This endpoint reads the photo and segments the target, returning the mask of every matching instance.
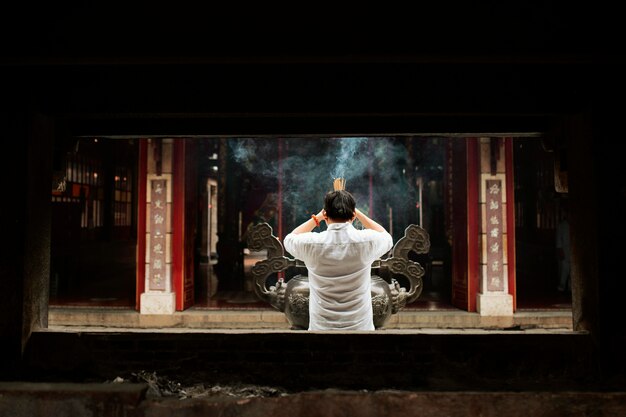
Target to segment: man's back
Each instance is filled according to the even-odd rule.
[[[371,230],[356,230],[350,222],[329,224],[326,232],[317,233],[291,234],[285,237],[284,244],[288,252],[305,263],[309,272],[310,295],[309,302],[310,323],[309,330],[374,330],[371,300],[371,264],[391,249],[393,240],[388,233]]]

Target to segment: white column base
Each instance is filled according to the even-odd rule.
[[[173,314],[175,311],[175,293],[169,292],[146,292],[141,294],[140,303],[140,314]]]
[[[499,293],[482,294],[480,292],[477,296],[477,311],[482,316],[513,316],[513,298],[511,294]]]

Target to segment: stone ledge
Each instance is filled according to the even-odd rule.
[[[272,310],[189,310],[168,315],[142,315],[134,310],[121,310],[98,308],[54,308],[49,310],[49,327],[72,326],[83,327],[87,326],[138,329],[142,328],[149,329],[185,327],[204,329],[290,329],[289,324],[284,313]],[[513,327],[526,328],[573,329],[572,311],[544,311],[518,312],[511,316],[481,316],[480,314],[461,311],[412,311],[408,310],[392,315],[385,329],[431,329],[435,328],[448,329],[509,329]]]
[[[148,385],[143,383],[128,384],[118,383],[60,383],[48,382],[44,383],[28,382],[0,382],[0,416],[24,417],[29,416],[41,416],[48,415],[57,417],[66,416],[78,417],[107,416],[134,416],[146,396]]]
[[[452,415],[460,417],[480,415],[486,417],[505,415],[509,417],[536,417],[562,415],[575,416],[595,415],[612,416],[626,415],[626,392],[566,391],[525,391],[521,392],[465,391],[403,391],[399,390],[355,391],[332,389],[285,394],[270,397],[212,394],[209,386],[200,397],[180,399],[176,397],[146,398],[147,385],[134,383],[97,383],[81,384],[59,383],[1,382],[0,387],[0,414],[21,417],[40,415],[83,417],[103,416],[116,417],[184,415],[190,417],[210,415],[218,415],[291,417],[300,415],[329,417],[346,415],[357,416],[387,415],[418,416]]]

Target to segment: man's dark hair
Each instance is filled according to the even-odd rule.
[[[336,220],[350,220],[354,215],[356,205],[354,197],[348,191],[342,190],[338,190],[336,191],[331,191],[326,194],[324,201],[324,210],[326,211],[326,215],[331,219]]]

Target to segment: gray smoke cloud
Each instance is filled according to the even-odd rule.
[[[341,177],[346,179],[346,189],[354,195],[357,201],[357,207],[363,210],[369,210],[371,192],[375,213],[381,216],[387,213],[387,208],[391,206],[406,206],[414,198],[410,194],[412,188],[408,182],[405,169],[411,161],[405,145],[399,139],[384,137],[344,137],[342,138],[284,138],[282,156],[282,199],[283,207],[293,213],[296,223],[305,219],[312,213],[322,208],[324,194],[332,189],[333,178]],[[248,174],[254,177],[255,181],[266,182],[269,188],[276,187],[279,171],[277,138],[238,138],[229,140],[233,160]]]
[[[367,169],[369,165],[369,158],[364,158],[363,155],[366,154],[369,141],[364,137],[356,137],[352,138],[335,139],[338,150],[335,159],[335,164],[331,174],[332,179],[339,178],[351,179],[360,177]]]

